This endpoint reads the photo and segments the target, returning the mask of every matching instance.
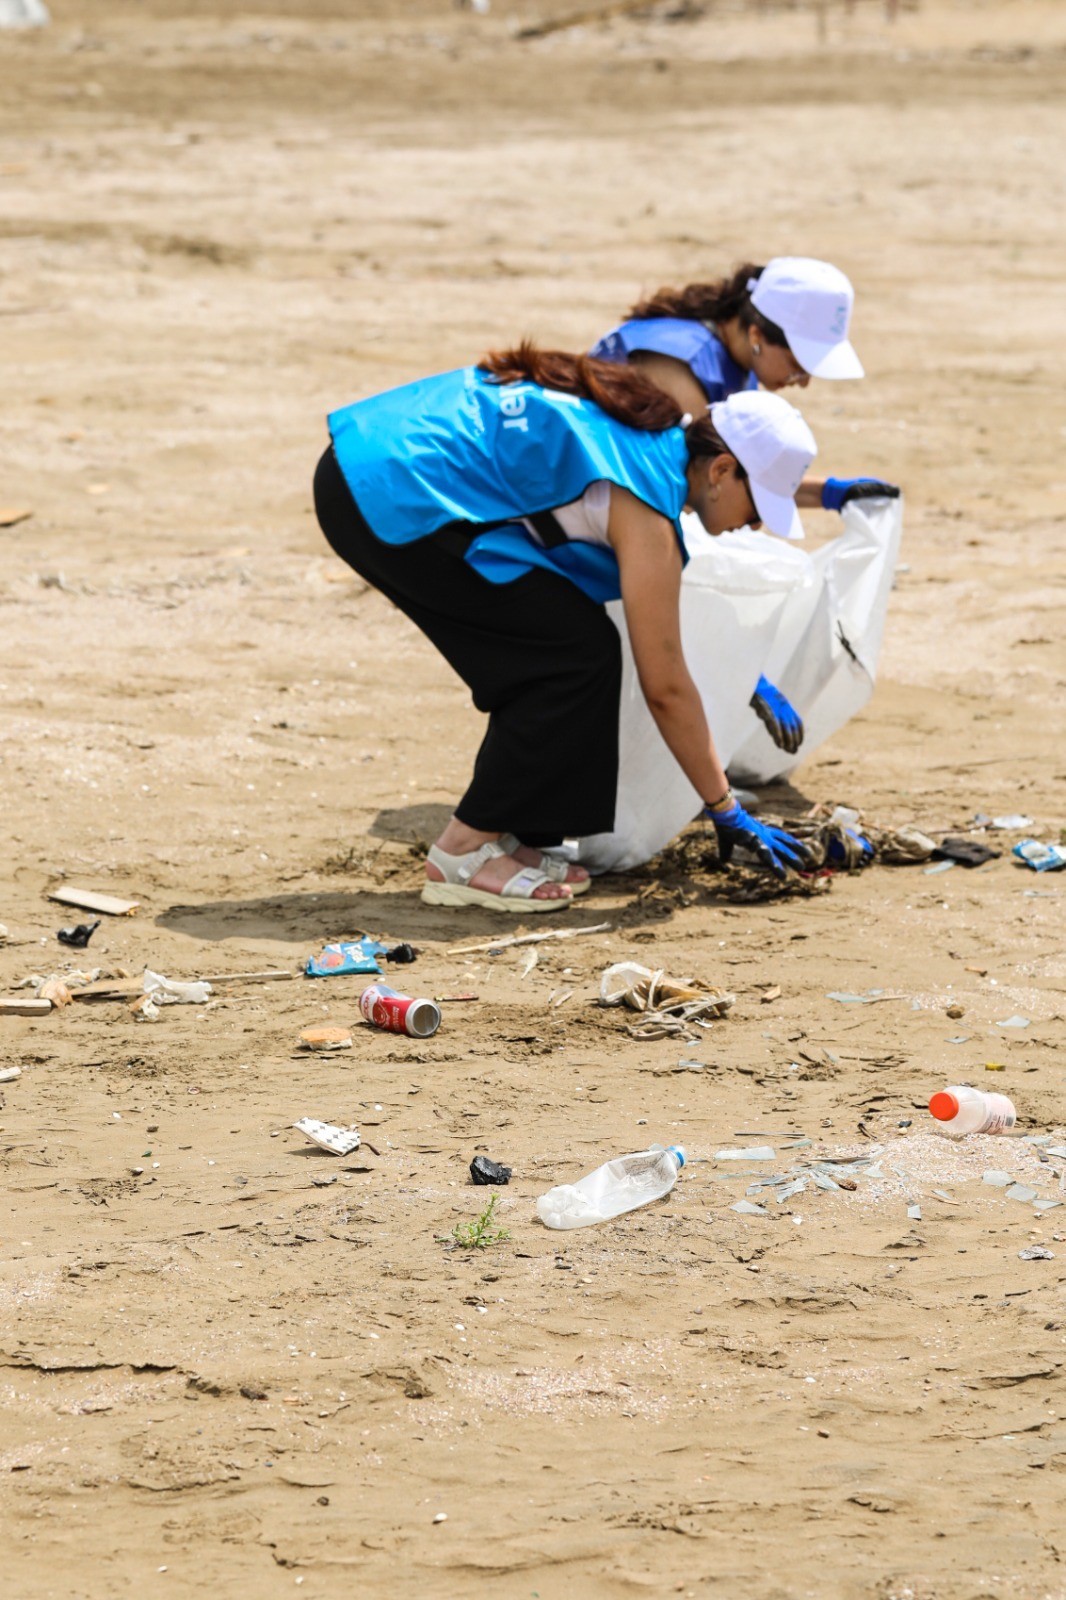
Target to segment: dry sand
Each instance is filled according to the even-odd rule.
[[[473,355],[522,331],[577,347],[607,328],[639,288],[709,274],[745,253],[812,252],[840,261],[861,287],[856,332],[869,382],[813,388],[804,403],[830,469],[883,472],[907,487],[904,561],[873,706],[804,767],[780,804],[847,801],[883,823],[959,829],[977,812],[1027,811],[1054,838],[1066,810],[1062,628],[1066,477],[1061,375],[1066,9],[1058,1],[920,6],[887,27],[879,4],[830,9],[824,42],[810,10],[639,17],[521,42],[511,27],[565,11],[561,0],[496,1],[488,18],[438,5],[258,4],[255,11],[173,0],[55,0],[51,30],[0,39],[0,327],[5,443],[0,502],[34,516],[2,532],[0,988],[64,965],[54,930],[78,918],[44,899],[60,879],[140,899],[136,917],[106,922],[77,964],[184,975],[300,965],[323,941],[366,928],[419,944],[418,992],[476,991],[425,1044],[356,1029],[353,1050],[321,1058],[295,1050],[302,1027],[357,1021],[357,978],[238,987],[144,1025],[113,1004],[0,1023],[1,1062],[24,1070],[0,1091],[5,1202],[0,1271],[0,1510],[5,1528],[4,1593],[20,1600],[182,1595],[698,1596],[1049,1600],[1066,1594],[1066,1208],[1043,1215],[980,1180],[999,1166],[1053,1197],[1064,1162],[1014,1139],[946,1145],[921,1110],[931,1089],[964,1076],[1013,1094],[1028,1134],[1063,1125],[1063,883],[997,861],[976,872],[876,869],[813,901],[731,905],[717,876],[653,872],[601,882],[570,916],[612,931],[526,955],[449,955],[500,924],[423,908],[413,850],[461,789],[481,730],[464,692],[414,630],[334,563],[315,529],[309,488],[327,407]],[[693,1160],[668,1202],[598,1230],[550,1235],[532,1213],[544,1188],[654,1139],[683,1141]],[[738,1005],[696,1045],[636,1042],[591,1002],[602,965],[629,956],[732,988]],[[758,1172],[882,1144],[881,1176],[738,1216],[748,1167],[705,1160],[740,1132],[811,1137]],[[441,1242],[485,1201],[465,1175],[478,1150],[515,1166],[499,1212],[511,1240],[472,1256]],[[364,1149],[337,1161],[289,1129],[301,1115],[360,1125]],[[904,998],[854,1007],[826,994],[875,986]]]

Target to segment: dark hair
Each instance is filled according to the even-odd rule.
[[[779,326],[762,315],[752,303],[748,282],[759,278],[764,268],[752,263],[743,263],[729,276],[708,284],[691,284],[680,290],[663,288],[631,308],[627,315],[627,320],[649,320],[666,317],[717,323],[737,317],[744,328],[754,326],[768,343],[787,348],[787,337]]]
[[[524,340],[509,350],[489,352],[478,366],[500,385],[525,380],[540,386],[589,399],[614,419],[630,427],[658,433],[681,423],[684,414],[676,401],[633,366],[555,350],[540,350],[532,341]],[[689,423],[685,431],[690,460],[733,453],[714,427],[707,409]],[[738,461],[736,474],[743,478],[746,474]]]

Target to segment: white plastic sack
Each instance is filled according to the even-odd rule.
[[[703,700],[720,758],[735,777],[762,783],[795,767],[867,702],[872,691],[901,535],[902,501],[846,505],[841,535],[811,555],[770,535],[746,529],[710,539],[693,517],[684,519],[690,558],[681,584],[681,625],[686,660]],[[639,688],[620,602],[608,607],[623,640],[619,775],[614,832],[580,839],[576,857],[593,871],[622,870],[641,864],[663,848],[700,810],[700,798],[663,742]],[[800,753],[791,757],[776,749],[748,704],[757,681],[763,674],[776,684],[800,712],[807,731]]]
[[[49,13],[42,0],[0,0],[0,28],[24,28],[48,25],[50,19]]]
[[[903,499],[852,503],[843,508],[844,532],[809,557],[814,584],[789,596],[763,673],[784,693],[802,716],[806,733],[800,751],[793,756],[778,750],[752,711],[748,738],[728,759],[732,774],[740,781],[764,783],[795,768],[869,702],[873,691],[902,533]]]

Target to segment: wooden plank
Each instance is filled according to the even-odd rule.
[[[8,1015],[17,1016],[37,1016],[46,1014],[52,1010],[52,1002],[46,999],[15,997],[0,997],[0,1016]]]
[[[80,909],[118,916],[132,915],[139,906],[139,902],[125,900],[109,895],[71,887],[64,887],[51,892],[47,898],[53,901]]]

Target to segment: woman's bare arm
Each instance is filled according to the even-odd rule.
[[[676,535],[668,521],[627,491],[612,485],[608,532],[619,563],[623,603],[638,676],[647,704],[666,743],[705,804],[721,800],[729,784],[714,746],[701,699],[683,657],[680,629],[680,590],[682,563]]]
[[[818,478],[805,478],[800,485],[795,497],[797,507],[808,509],[822,507],[822,491],[826,480]]]

